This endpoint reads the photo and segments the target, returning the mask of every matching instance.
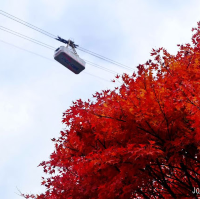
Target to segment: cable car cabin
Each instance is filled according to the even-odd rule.
[[[60,63],[73,72],[73,73],[78,74],[85,69],[85,65],[86,63],[83,59],[79,58],[79,56],[71,51],[66,47],[62,46],[55,50],[54,57],[54,59]]]

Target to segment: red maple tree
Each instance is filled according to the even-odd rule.
[[[65,131],[61,131],[61,136],[57,139],[52,139],[55,143],[55,150],[51,155],[49,161],[45,161],[40,164],[44,169],[45,173],[50,174],[49,178],[42,180],[42,185],[46,186],[46,192],[39,195],[22,195],[26,198],[49,199],[101,199],[156,198],[198,198],[198,193],[193,191],[200,186],[200,101],[200,21],[198,27],[193,29],[192,44],[179,45],[179,50],[176,55],[171,55],[163,47],[151,52],[154,61],[150,60],[143,64],[138,66],[138,73],[131,76],[123,74],[123,83],[120,88],[112,91],[106,90],[95,94],[96,102],[77,100],[63,115],[63,122],[68,127]]]

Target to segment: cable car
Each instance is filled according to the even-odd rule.
[[[62,46],[56,49],[54,55],[54,59],[60,63],[73,72],[73,73],[78,74],[84,70],[85,68],[86,62],[78,56],[78,55],[75,50],[74,46],[69,44],[68,43],[67,47],[66,47]],[[69,45],[72,47],[73,53],[68,47]]]

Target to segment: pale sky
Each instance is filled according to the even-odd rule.
[[[48,160],[54,148],[51,138],[60,136],[59,132],[65,127],[61,123],[62,113],[72,105],[72,101],[79,99],[93,99],[91,95],[104,89],[111,89],[115,86],[120,86],[119,82],[115,84],[108,81],[114,79],[114,75],[90,65],[86,65],[85,71],[108,80],[104,81],[96,77],[83,73],[76,75],[57,62],[48,60],[1,42],[6,42],[39,54],[53,60],[53,51],[32,43],[0,30],[0,123],[0,199],[19,199],[17,187],[22,193],[40,193],[46,190],[41,184],[41,176],[45,176],[42,167],[36,167],[44,160]],[[176,53],[178,44],[191,42],[192,30],[200,19],[200,1],[196,0],[111,0],[14,0],[1,0],[0,9],[49,32],[67,39],[71,38],[79,45],[84,48],[124,64],[136,70],[137,65],[145,63],[148,59],[152,48],[164,47],[171,53]],[[57,48],[61,43],[0,15],[0,25],[48,44]],[[78,51],[80,57],[120,73],[132,74],[128,71],[103,61],[84,53]]]

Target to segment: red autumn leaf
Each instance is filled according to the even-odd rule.
[[[47,182],[45,181],[43,181],[41,184],[42,185],[43,185]]]
[[[114,76],[118,79],[120,76],[118,75]]]

